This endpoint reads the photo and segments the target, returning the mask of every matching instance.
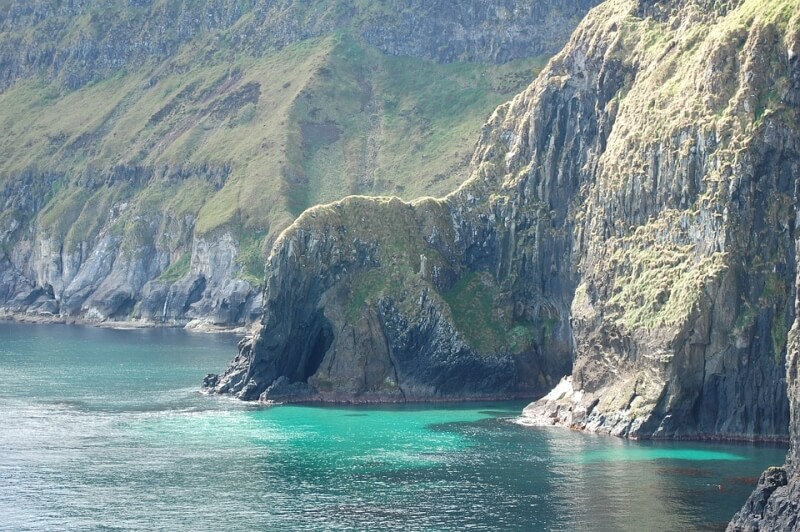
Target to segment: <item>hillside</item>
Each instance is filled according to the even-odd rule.
[[[0,206],[0,304],[10,311],[41,315],[184,322],[191,318],[234,324],[258,315],[264,258],[275,237],[306,208],[351,194],[416,196],[445,193],[464,180],[475,137],[490,110],[522,88],[562,44],[592,2],[565,0],[531,3],[474,1],[465,3],[327,1],[310,4],[298,2],[110,2],[0,2]]]

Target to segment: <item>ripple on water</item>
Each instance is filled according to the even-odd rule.
[[[782,449],[719,445],[635,443],[565,431],[521,427],[505,419],[521,411],[523,404],[423,405],[354,408],[291,406],[266,408],[199,394],[197,385],[207,371],[223,369],[235,349],[235,340],[214,345],[214,338],[180,334],[160,335],[94,332],[81,329],[5,327],[0,323],[0,368],[10,385],[0,389],[0,528],[14,529],[205,529],[209,528],[302,530],[405,529],[411,530],[512,529],[652,530],[697,529],[727,520],[746,497],[752,481],[765,466],[784,461]]]
[[[652,447],[631,446],[621,447],[612,447],[586,453],[576,459],[584,463],[603,462],[629,462],[663,460],[698,461],[743,461],[747,459],[743,456],[735,453],[698,448]]]

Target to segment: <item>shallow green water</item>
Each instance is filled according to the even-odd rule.
[[[198,384],[206,372],[221,370],[234,353],[235,337],[207,336],[172,330],[117,331],[65,326],[30,326],[0,323],[0,520],[0,529],[81,529],[246,530],[396,529],[419,530],[489,529],[506,530],[689,530],[719,527],[738,509],[762,469],[783,462],[784,450],[772,447],[663,443],[637,443],[555,429],[526,429],[511,422],[525,404],[509,403],[354,408],[288,406],[265,408],[199,394]]]

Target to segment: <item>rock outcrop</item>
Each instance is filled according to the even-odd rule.
[[[309,210],[281,235],[268,261],[262,325],[255,335],[240,344],[240,353],[225,376],[208,376],[206,385],[218,393],[232,393],[245,400],[401,401],[531,396],[553,384],[552,375],[561,377],[568,369],[569,339],[553,303],[517,298],[511,288],[518,280],[518,272],[509,271],[510,233],[533,237],[536,226],[509,205],[500,206],[492,216],[467,206],[487,191],[475,182],[445,200],[423,199],[410,204],[398,200],[355,197]],[[507,216],[507,228],[497,228],[492,221]]]
[[[522,422],[554,424],[636,438],[787,439],[789,415],[784,365],[789,325],[794,321],[796,181],[799,172],[797,47],[798,5],[795,0],[707,2],[700,0],[610,0],[589,13],[568,44],[525,92],[498,109],[485,127],[472,161],[473,178],[445,199],[415,201],[352,199],[307,212],[279,238],[268,261],[264,316],[259,332],[244,344],[227,374],[209,377],[209,389],[247,399],[280,399],[272,383],[303,383],[307,398],[358,400],[363,397],[430,398],[546,391],[571,372],[555,392],[526,408]],[[402,361],[413,354],[420,373],[411,373]],[[486,381],[490,368],[503,378]]]
[[[786,364],[787,370],[787,381],[791,411],[790,432],[791,440],[786,464],[782,467],[771,467],[761,475],[757,486],[740,511],[736,514],[727,528],[728,532],[793,531],[800,529],[800,471],[797,466],[800,455],[800,382],[798,378],[800,359],[800,296],[795,301],[796,317],[788,337]],[[800,271],[795,281],[795,293],[800,295]],[[795,243],[800,252],[800,238]]]

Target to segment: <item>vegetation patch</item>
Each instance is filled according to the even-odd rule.
[[[470,272],[461,278],[444,296],[456,327],[470,344],[483,354],[491,354],[507,351],[518,353],[530,347],[535,338],[535,332],[531,324],[511,323],[509,319],[498,315],[497,303],[500,298],[500,291],[490,274],[483,272]]]
[[[185,252],[175,261],[159,276],[158,280],[168,283],[173,283],[178,281],[187,275],[190,269],[191,255],[189,252]]]
[[[264,279],[265,257],[266,252],[264,251],[265,236],[263,232],[251,232],[243,230],[239,232],[239,247],[235,260],[237,265],[239,266],[238,277],[248,282],[254,286],[259,286],[263,284]]]
[[[622,244],[616,242],[617,248],[612,254],[611,263],[615,270],[614,291],[607,304],[616,314],[618,319],[630,329],[679,325],[685,321],[699,302],[706,284],[717,277],[726,267],[724,253],[715,253],[710,256],[697,256],[692,245],[684,245],[641,241],[637,242],[629,241]]]
[[[351,291],[350,299],[346,309],[346,316],[349,323],[355,323],[357,320],[364,306],[376,303],[380,296],[391,291],[393,287],[387,283],[387,276],[382,268],[377,268],[365,272],[361,272],[353,276],[350,281]]]
[[[782,313],[777,313],[773,318],[772,325],[770,330],[773,353],[773,359],[778,365],[782,362],[788,339],[789,328]]]

